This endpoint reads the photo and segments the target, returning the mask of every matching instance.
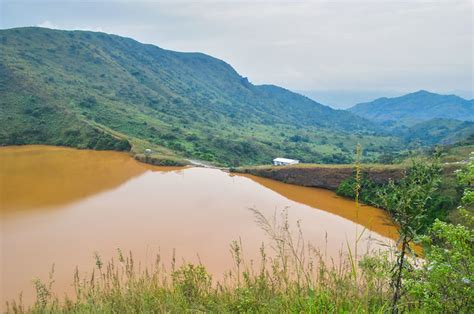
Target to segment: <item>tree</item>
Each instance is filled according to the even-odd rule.
[[[406,260],[408,254],[412,253],[410,245],[426,226],[427,208],[427,204],[433,194],[437,189],[440,182],[440,171],[441,169],[437,160],[431,163],[426,163],[413,159],[411,167],[403,179],[396,183],[392,181],[388,184],[386,188],[379,192],[379,196],[382,203],[382,207],[388,210],[392,218],[399,228],[399,239],[397,243],[399,248],[394,269],[392,271],[392,280],[391,284],[393,289],[392,308],[392,313],[398,313],[398,305],[402,292],[402,278],[404,269],[408,267]]]
[[[409,274],[405,284],[407,291],[415,301],[422,304],[428,311],[448,313],[467,313],[474,308],[474,231],[473,216],[471,211],[474,204],[474,154],[472,154],[470,160],[466,167],[457,171],[459,183],[464,186],[464,192],[459,209],[464,217],[464,225],[455,225],[436,220],[427,236],[420,238],[425,246],[424,264]]]

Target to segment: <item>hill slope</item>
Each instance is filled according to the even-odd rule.
[[[403,138],[408,143],[412,143],[417,142],[428,146],[437,144],[446,145],[454,144],[458,142],[467,140],[474,135],[474,122],[444,119],[432,119],[427,121],[421,122],[407,128],[397,128],[392,133]]]
[[[432,93],[425,91],[420,91],[395,98],[380,98],[371,102],[358,104],[348,110],[353,113],[371,120],[379,122],[392,121],[400,121],[408,124],[412,124],[433,119],[450,119],[464,121],[474,121],[474,100],[466,100],[460,97],[453,95],[443,95]]]
[[[145,147],[151,147],[162,155],[195,158],[233,165],[267,162],[277,155],[292,157],[310,162],[348,162],[356,142],[373,146],[368,155],[400,145],[397,139],[377,135],[377,127],[372,123],[349,112],[334,110],[295,93],[275,86],[255,86],[242,77],[228,63],[200,53],[183,53],[170,51],[114,35],[82,31],[64,31],[39,28],[19,28],[0,31],[0,90],[2,94],[0,118],[0,145],[39,143],[103,149],[130,149],[138,153]]]

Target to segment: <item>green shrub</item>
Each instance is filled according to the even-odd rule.
[[[436,219],[445,220],[447,217],[449,211],[455,209],[459,203],[460,197],[457,192],[453,195],[451,195],[446,191],[454,188],[451,186],[457,183],[445,183],[450,180],[442,176],[442,184],[432,194],[425,204],[426,209],[426,213],[424,217],[423,232],[426,232],[428,229]],[[378,184],[369,178],[368,173],[363,173],[361,178],[359,200],[363,203],[381,208],[387,209],[380,196],[382,194],[391,194],[393,190],[401,185],[405,179],[393,183],[391,187],[387,184]],[[353,176],[343,181],[342,181],[336,190],[336,194],[353,199],[355,199],[355,193],[356,183],[355,176]],[[412,167],[407,170],[408,175],[415,170]]]
[[[172,273],[173,285],[179,294],[185,297],[186,301],[190,304],[197,303],[201,301],[206,298],[209,294],[211,290],[211,276],[207,272],[204,266],[200,265],[184,264],[177,270]]]
[[[360,184],[359,200],[366,204],[378,206],[379,205],[378,192],[385,187],[382,185],[377,185],[374,181],[370,179],[367,173],[363,173],[361,177]],[[351,177],[341,182],[341,183],[336,190],[336,194],[346,197],[354,199],[356,195],[356,182],[355,175]]]
[[[453,225],[437,220],[433,225],[429,234],[421,239],[425,245],[425,260],[421,262],[422,267],[407,273],[405,285],[408,296],[407,308],[423,306],[427,311],[443,313],[468,313],[474,309],[474,230],[460,225]]]

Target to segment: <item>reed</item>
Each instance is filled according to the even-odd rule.
[[[225,275],[222,281],[215,281],[203,265],[184,263],[177,265],[174,257],[168,270],[163,263],[160,255],[156,255],[154,264],[146,268],[138,266],[131,252],[127,256],[119,249],[116,258],[105,263],[99,254],[95,253],[94,270],[89,276],[83,276],[76,270],[74,280],[75,296],[59,298],[53,293],[54,271],[52,267],[49,282],[33,281],[38,295],[33,306],[25,307],[20,298],[7,304],[7,313],[95,313],[218,312],[279,312],[330,313],[386,313],[392,310],[392,270],[397,260],[394,255],[395,250],[367,251],[359,257],[341,251],[337,262],[303,239],[303,235],[298,222],[293,232],[288,222],[286,209],[277,217],[266,217],[257,210],[253,209],[257,223],[267,232],[271,241],[268,247],[261,244],[259,264],[244,259],[242,241],[234,241],[229,247],[235,264]],[[448,243],[442,246],[430,246],[424,266],[405,274],[407,287],[397,306],[400,311],[414,313],[438,312],[469,313],[474,303],[472,292],[473,240],[474,234],[465,227],[438,222],[434,226],[437,237]],[[443,265],[452,265],[451,271],[445,273]]]
[[[311,312],[319,313],[347,311],[366,312],[382,312],[389,306],[390,284],[389,270],[391,266],[387,252],[373,252],[362,257],[358,262],[357,270],[354,269],[353,262],[341,251],[339,262],[330,259],[323,253],[304,239],[298,222],[293,232],[288,221],[288,210],[283,210],[280,215],[268,218],[256,209],[252,209],[258,224],[270,237],[269,248],[262,244],[260,251],[260,259],[258,264],[245,260],[241,241],[231,242],[230,249],[234,263],[234,267],[225,274],[225,279],[219,282],[214,280],[203,265],[196,265],[187,263],[177,266],[172,263],[168,270],[162,262],[160,254],[156,256],[154,265],[144,268],[138,267],[131,252],[125,256],[121,250],[117,250],[117,257],[107,262],[103,262],[99,254],[95,252],[94,271],[88,276],[81,276],[77,270],[74,276],[75,295],[71,298],[58,298],[53,291],[53,270],[49,282],[35,281],[37,300],[31,307],[25,307],[20,300],[9,303],[6,311],[16,313],[75,312],[73,313],[106,312],[131,313],[136,312]],[[358,273],[357,280],[354,280],[354,270]]]

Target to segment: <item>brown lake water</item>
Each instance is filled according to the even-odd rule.
[[[391,243],[398,233],[383,210],[364,205],[357,209],[353,201],[338,197],[332,192],[322,189],[302,187],[247,175],[230,174],[216,169],[158,167],[139,163],[125,153],[78,150],[68,148],[33,145],[29,146],[0,148],[0,224],[1,248],[0,282],[1,310],[6,300],[17,297],[22,290],[24,301],[28,304],[34,299],[33,278],[47,279],[51,266],[55,265],[55,290],[58,295],[71,294],[74,270],[77,266],[82,273],[89,273],[94,265],[93,254],[98,251],[105,261],[116,256],[118,247],[124,252],[132,250],[136,260],[145,265],[154,261],[155,255],[159,252],[165,265],[170,262],[174,250],[179,261],[202,262],[217,279],[233,265],[228,245],[234,240],[242,240],[245,258],[258,260],[258,249],[267,237],[255,222],[254,214],[248,208],[256,208],[268,217],[287,209],[290,223],[300,220],[305,239],[335,259],[344,251],[347,243],[354,243],[356,231],[366,229],[359,244],[362,250],[368,247],[376,248],[383,243]]]

